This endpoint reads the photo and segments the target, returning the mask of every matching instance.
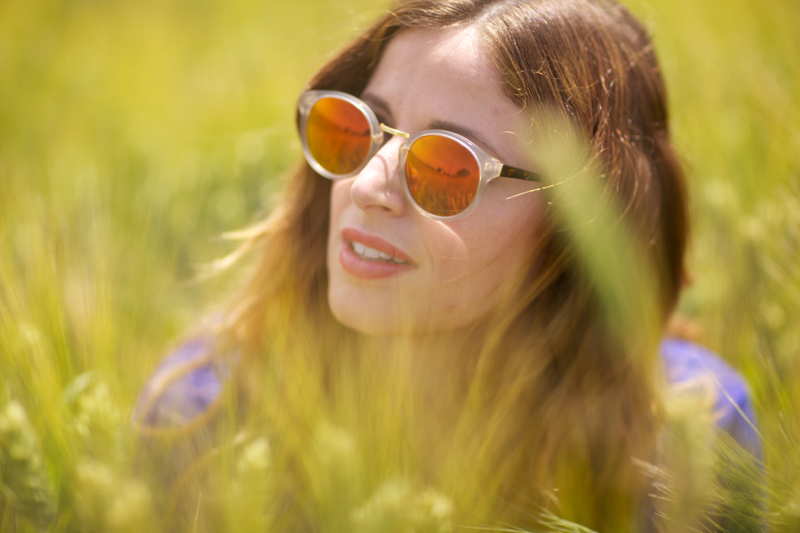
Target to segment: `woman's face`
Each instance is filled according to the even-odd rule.
[[[500,297],[503,284],[530,245],[539,210],[538,193],[520,194],[535,188],[535,183],[501,177],[490,182],[477,208],[469,216],[450,222],[435,221],[420,214],[406,198],[398,166],[400,137],[392,137],[356,177],[333,182],[327,257],[330,309],[341,323],[362,333],[377,335],[435,332],[467,327],[484,319]],[[383,123],[410,134],[425,129],[447,129],[463,134],[505,164],[526,168],[525,147],[526,114],[503,94],[501,78],[481,45],[481,35],[472,27],[446,30],[404,30],[390,42],[362,96]]]

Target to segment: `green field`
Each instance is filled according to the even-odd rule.
[[[387,6],[374,0],[303,0],[296,2],[245,0],[7,0],[0,2],[0,531],[132,531],[149,522],[147,485],[131,473],[127,451],[128,425],[136,396],[156,364],[183,332],[225,305],[238,280],[235,273],[208,278],[213,264],[236,247],[222,234],[245,227],[268,211],[272,195],[301,155],[294,127],[294,105],[307,79],[337,47],[352,37]],[[679,308],[699,329],[700,338],[746,375],[752,387],[765,449],[766,512],[776,532],[800,529],[800,132],[800,1],[776,0],[754,4],[743,0],[629,0],[627,4],[651,30],[669,87],[675,140],[691,181],[693,227],[690,266],[694,279]]]

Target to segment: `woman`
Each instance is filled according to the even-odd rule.
[[[665,361],[667,378],[674,383],[709,381],[719,421],[741,442],[753,435],[739,414],[751,415],[744,382],[710,353],[674,340],[658,346],[681,289],[688,227],[685,182],[670,141],[663,80],[650,42],[643,28],[621,5],[603,0],[419,0],[400,3],[320,70],[300,98],[297,119],[305,156],[272,216],[248,233],[241,253],[261,249],[253,275],[216,331],[187,343],[166,361],[143,395],[138,417],[142,431],[155,435],[179,427],[208,426],[225,397],[245,420],[269,418],[270,427],[295,432],[295,442],[275,429],[270,438],[284,443],[285,456],[302,456],[303,427],[333,404],[379,417],[386,403],[354,400],[348,391],[361,387],[379,395],[391,387],[412,411],[401,424],[420,477],[455,500],[461,522],[482,525],[492,521],[534,528],[544,509],[598,530],[641,529],[655,517],[653,490],[641,464],[662,463],[663,419],[658,376]],[[586,144],[570,154],[577,171],[560,174],[551,149],[565,143],[572,129]],[[608,290],[603,275],[603,256],[586,247],[587,237],[612,240],[614,273]],[[291,493],[318,494],[313,476],[299,473]],[[590,202],[570,197],[578,180],[597,193]],[[385,445],[379,429],[355,439]],[[307,390],[295,390],[300,375]]]

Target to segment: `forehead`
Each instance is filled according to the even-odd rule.
[[[426,78],[432,75],[438,81],[437,86],[452,81],[465,83],[482,80],[489,84],[500,85],[501,81],[499,74],[492,64],[484,48],[482,35],[476,27],[442,29],[409,29],[403,30],[391,40],[384,52],[373,76],[371,85],[382,80],[390,80],[395,83],[402,81],[413,81],[421,77]]]
[[[460,76],[465,78],[475,76],[483,78],[491,78],[495,83],[500,81],[498,73],[492,64],[485,48],[483,35],[479,28],[467,26],[441,29],[412,28],[403,30],[397,34],[387,47],[383,57],[387,62],[407,60],[421,61],[446,70],[446,74]]]
[[[442,29],[403,29],[388,45],[364,93],[379,97],[390,105],[395,128],[424,129],[427,122],[436,119],[462,125],[502,143],[525,132],[526,117],[520,108],[505,95],[503,80],[485,48],[485,38],[478,27],[467,27]]]

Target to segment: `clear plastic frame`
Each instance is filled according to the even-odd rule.
[[[478,204],[488,183],[499,176],[537,182],[541,182],[541,176],[535,173],[506,165],[487,153],[482,148],[463,136],[446,130],[423,130],[413,134],[406,133],[382,124],[369,106],[355,96],[339,91],[306,91],[301,94],[298,104],[298,124],[304,155],[310,166],[323,177],[334,180],[356,176],[383,146],[386,133],[406,138],[399,148],[399,173],[402,178],[403,187],[407,197],[418,211],[427,217],[437,220],[449,221],[464,217],[474,210]],[[409,152],[419,140],[429,136],[443,137],[455,142],[463,148],[475,162],[479,171],[479,177],[477,187],[469,203],[462,209],[452,214],[443,215],[432,212],[420,204],[412,193],[406,171],[406,165]],[[308,122],[311,111],[315,104],[326,98],[338,99],[350,104],[361,113],[369,126],[369,134],[370,144],[363,158],[350,172],[338,174],[327,169],[312,155],[308,140]]]

